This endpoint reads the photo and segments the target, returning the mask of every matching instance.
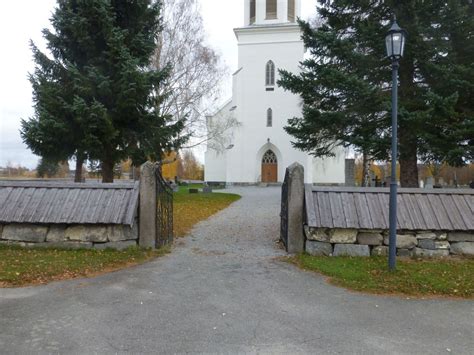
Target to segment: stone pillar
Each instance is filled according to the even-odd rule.
[[[156,211],[157,205],[155,168],[154,164],[150,162],[146,162],[141,166],[140,179],[140,184],[139,223],[139,246],[147,248],[156,248]]]
[[[355,186],[355,159],[346,159],[345,162],[345,186],[347,186],[351,187]]]
[[[305,240],[304,236],[303,221],[305,188],[304,183],[304,170],[303,166],[297,163],[294,163],[287,168],[288,172],[288,249],[288,253],[302,253],[304,250],[304,244]]]

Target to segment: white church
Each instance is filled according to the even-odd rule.
[[[316,158],[292,147],[291,138],[284,130],[288,119],[301,116],[302,103],[299,97],[277,86],[278,70],[282,69],[295,73],[300,71],[299,64],[303,59],[305,50],[301,37],[300,28],[296,22],[301,10],[301,0],[245,0],[245,16],[244,27],[234,29],[238,44],[238,69],[233,75],[232,98],[213,116],[208,118],[208,127],[217,125],[220,120],[227,120],[231,116],[239,123],[226,134],[224,148],[218,149],[210,137],[205,155],[205,182],[224,182],[228,184],[250,184],[283,182],[286,168],[296,161],[305,167],[305,183],[324,184],[345,184],[345,151],[339,147],[332,158]]]

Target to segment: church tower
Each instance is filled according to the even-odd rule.
[[[279,70],[286,70],[293,73],[300,72],[299,64],[304,58],[304,47],[299,26],[296,22],[301,10],[301,0],[244,0],[244,27],[233,29],[238,43],[238,69],[233,75],[233,97],[214,117],[209,118],[209,123],[232,114],[240,124],[229,136],[227,148],[224,152],[213,151],[211,142],[206,153],[205,172],[205,180],[211,182],[220,182],[244,184],[283,182],[286,167],[297,161],[305,167],[305,182],[310,183],[344,183],[344,158],[341,164],[333,159],[325,159],[324,169],[321,169],[321,159],[315,159],[304,152],[294,149],[291,143],[292,138],[284,130],[289,118],[301,117],[301,101],[299,97],[281,88],[276,84],[279,79]]]

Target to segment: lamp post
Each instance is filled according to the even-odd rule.
[[[399,60],[403,57],[406,36],[406,32],[398,26],[396,18],[394,18],[392,25],[386,36],[386,42],[387,56],[392,62],[392,137],[391,148],[392,152],[390,192],[389,219],[390,232],[389,237],[389,270],[394,271],[396,267],[396,243],[397,221],[397,185],[396,166],[398,153],[397,148],[398,122],[397,123],[398,113],[398,78]]]

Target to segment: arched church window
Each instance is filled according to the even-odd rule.
[[[271,60],[267,62],[266,67],[266,86],[274,86],[275,84],[275,66],[273,62]]]
[[[295,0],[288,0],[288,21],[291,22],[295,22]]]
[[[271,108],[268,108],[267,113],[267,127],[272,127],[272,125],[273,113]]]
[[[277,164],[277,158],[275,154],[272,150],[268,150],[264,155],[262,159],[262,164]]]
[[[277,19],[277,0],[266,0],[266,19]]]
[[[256,0],[250,0],[250,24],[254,24],[256,20]]]

